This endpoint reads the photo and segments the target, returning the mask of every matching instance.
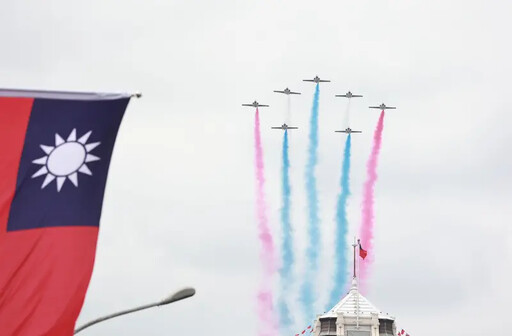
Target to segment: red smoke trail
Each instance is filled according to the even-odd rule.
[[[379,154],[381,146],[385,112],[382,110],[377,126],[374,133],[374,138],[373,147],[367,165],[367,179],[364,185],[362,211],[362,224],[360,230],[360,234],[361,244],[364,249],[368,251],[368,257],[360,262],[360,286],[362,291],[366,292],[366,283],[369,272],[369,268],[373,260],[373,246],[374,212],[374,187],[377,180],[377,167]]]
[[[263,150],[261,142],[260,129],[259,112],[256,108],[254,132],[255,144],[255,156],[257,188],[256,201],[258,223],[259,239],[261,243],[261,251],[260,256],[263,266],[263,277],[257,297],[258,301],[258,314],[260,321],[260,327],[259,336],[269,336],[278,335],[278,329],[273,308],[272,277],[276,270],[275,259],[274,245],[272,236],[268,222],[267,212],[267,208],[264,191],[265,180],[264,173]]]

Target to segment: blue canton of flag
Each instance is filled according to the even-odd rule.
[[[95,101],[74,100],[35,99],[28,124],[17,178],[15,195],[10,209],[7,230],[12,231],[46,227],[69,226],[99,226],[104,191],[110,160],[117,132],[129,99]]]

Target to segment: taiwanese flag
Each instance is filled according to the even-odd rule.
[[[359,244],[359,251],[360,257],[364,260],[367,256],[367,251],[363,249],[360,243]]]
[[[130,95],[64,93],[60,92],[37,92],[0,90],[0,334],[25,336],[44,335],[56,336],[73,334],[74,326],[82,306],[93,268],[104,192],[110,160],[119,126],[130,98]]]

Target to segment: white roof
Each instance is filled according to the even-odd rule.
[[[370,317],[372,313],[378,314],[378,319],[385,319],[394,320],[395,318],[387,314],[382,312],[363,296],[359,293],[357,285],[357,280],[353,279],[351,288],[348,294],[337,304],[329,311],[318,318],[328,318],[337,317],[338,313],[342,313],[346,316],[353,317],[359,315],[359,317]]]

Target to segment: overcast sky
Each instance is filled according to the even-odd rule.
[[[266,188],[274,237],[279,238],[281,132],[269,130],[283,122],[286,98],[271,92],[288,86],[304,94],[293,99],[292,121],[300,130],[291,134],[290,145],[294,237],[300,259],[295,270],[298,280],[302,272],[306,225],[304,179],[309,118],[314,85],[300,81],[318,75],[333,81],[321,87],[319,164],[317,171],[323,240],[322,273],[317,283],[320,314],[332,282],[332,235],[344,136],[332,132],[343,125],[346,102],[333,96],[350,90],[366,96],[352,103],[350,127],[364,131],[353,139],[349,216],[351,236],[359,227],[362,186],[373,133],[379,112],[366,107],[383,102],[399,107],[386,115],[376,194],[375,261],[367,298],[382,310],[396,316],[398,326],[409,331],[411,336],[507,334],[512,260],[511,238],[512,160],[510,156],[512,109],[510,91],[512,49],[510,41],[512,3],[500,0],[358,1],[175,0],[3,1],[0,17],[0,87],[98,91],[143,91],[144,97],[130,103],[115,146],[106,192],[94,273],[78,325],[103,314],[160,299],[181,286],[192,285],[198,294],[189,300],[105,322],[84,331],[82,335],[256,335],[257,325],[255,295],[261,274],[254,202],[255,192],[253,161],[253,111],[239,106],[257,99],[272,106],[261,112],[267,183]],[[292,306],[298,332],[305,322],[300,305]]]

